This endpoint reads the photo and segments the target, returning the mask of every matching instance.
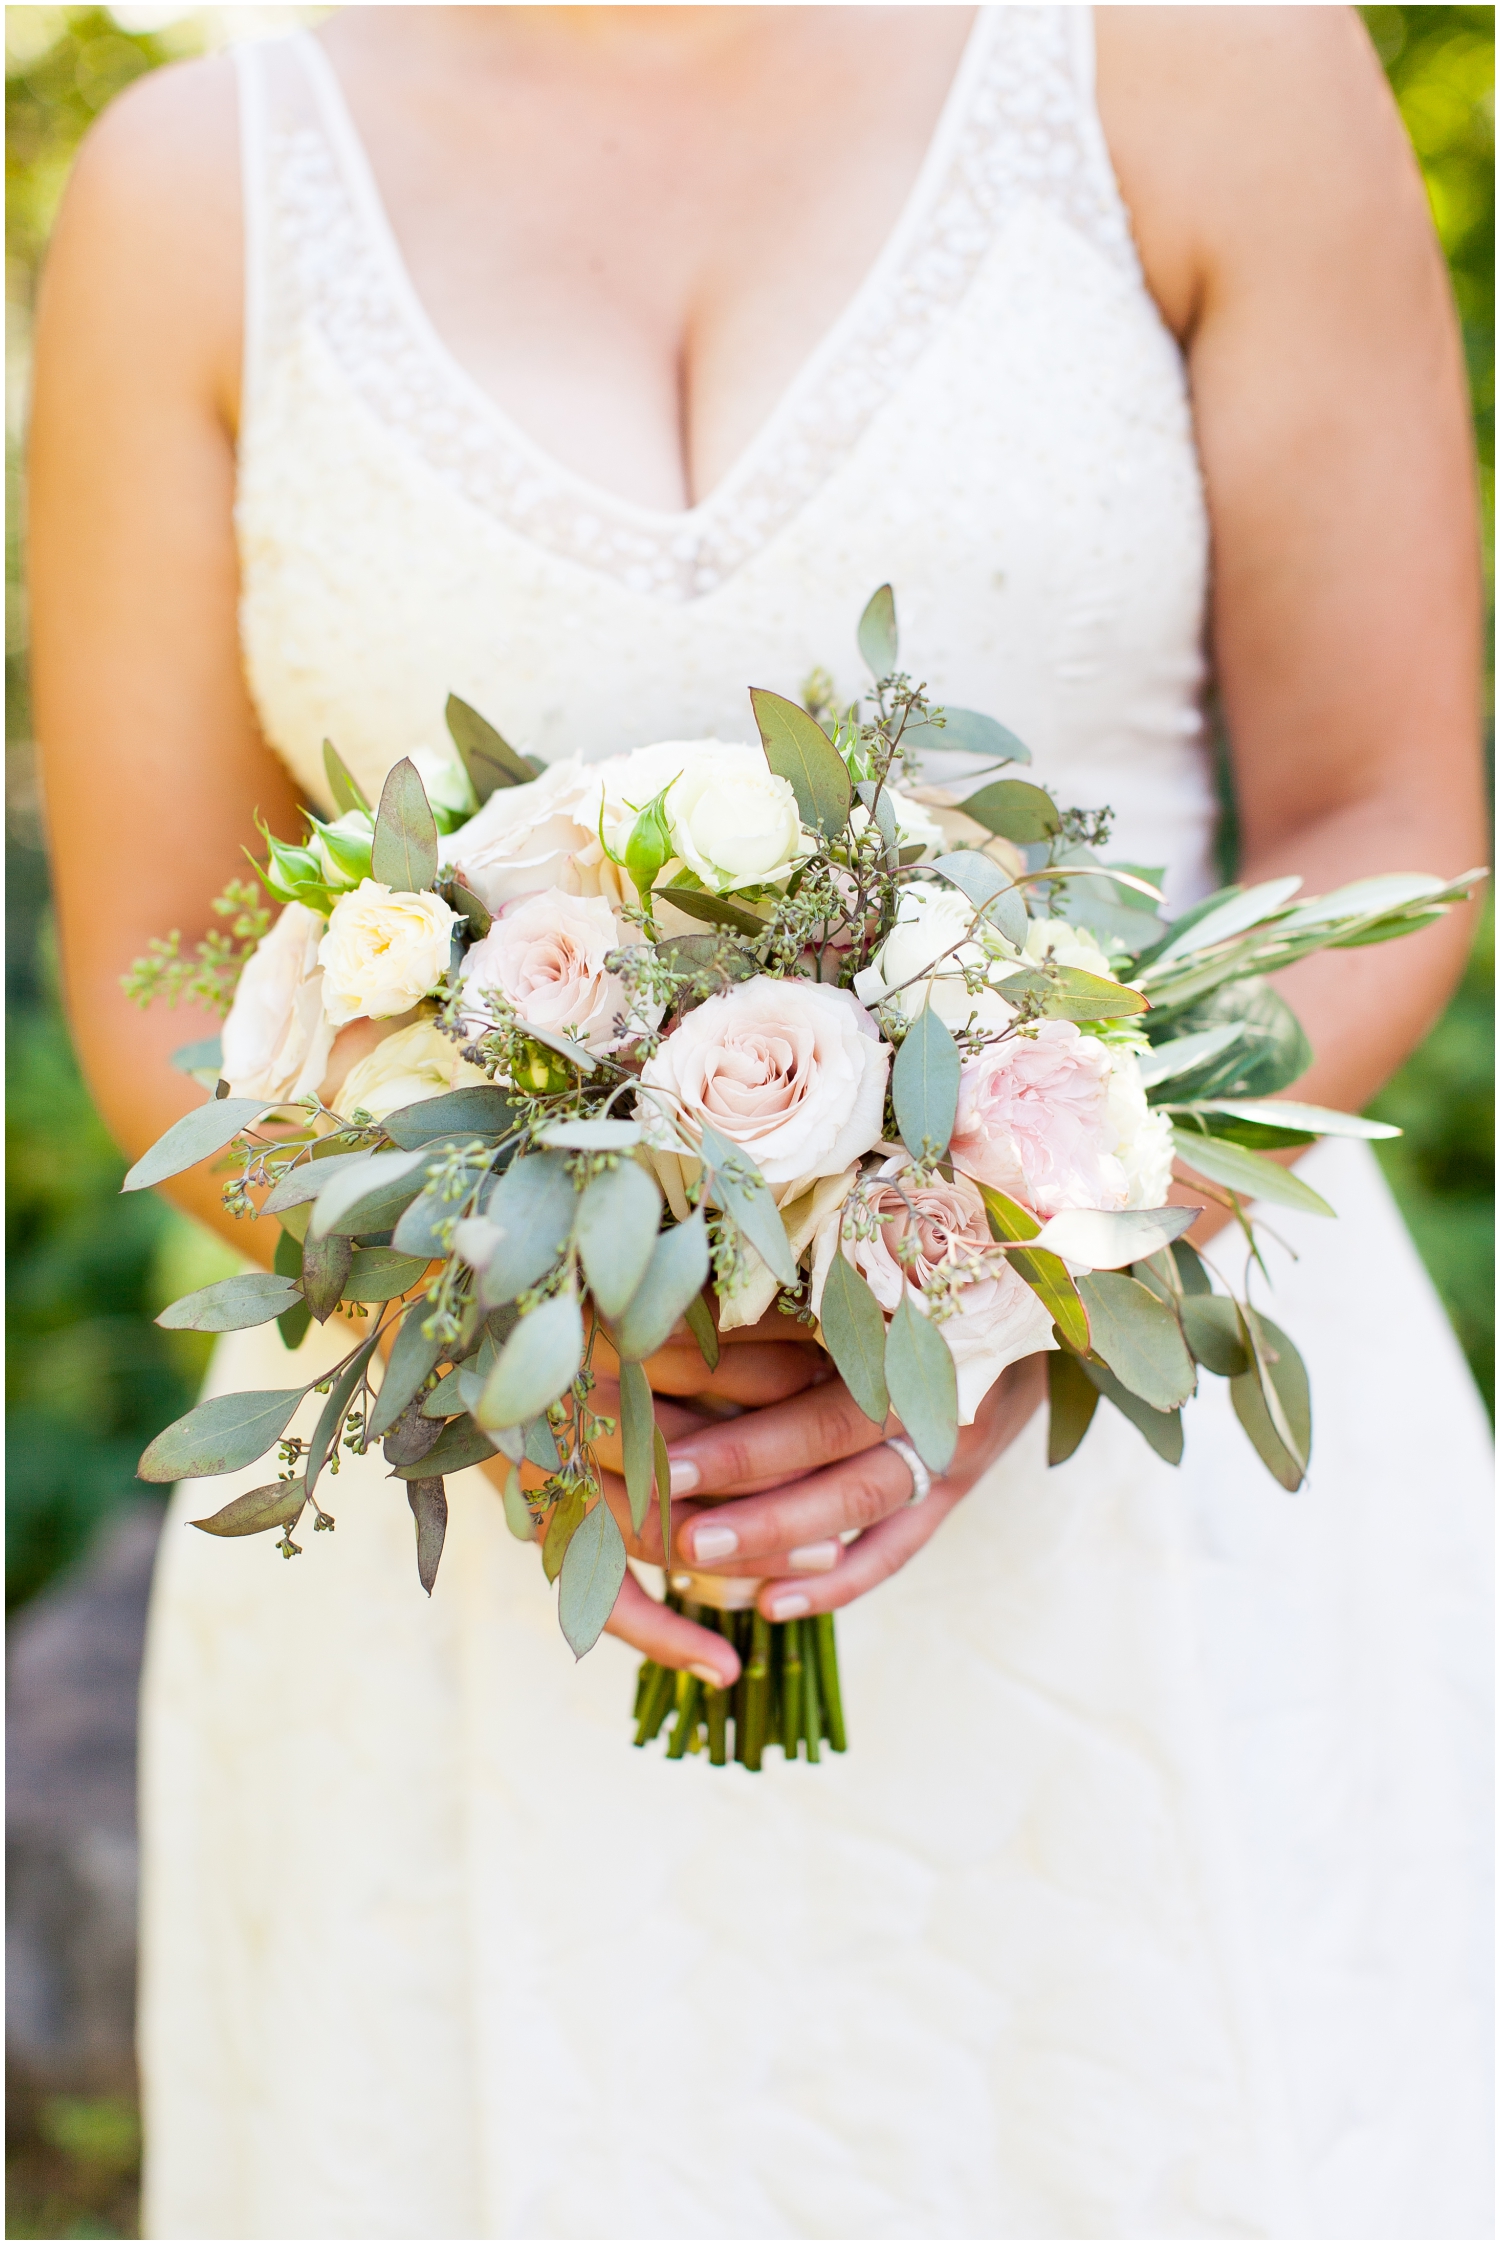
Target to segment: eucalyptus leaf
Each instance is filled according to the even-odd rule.
[[[391,1245],[399,1252],[431,1260],[446,1257],[450,1249],[451,1234],[447,1229],[461,1220],[466,1198],[481,1174],[476,1167],[464,1170],[459,1181],[459,1192],[453,1199],[445,1199],[437,1186],[429,1186],[403,1211],[394,1228]]]
[[[310,1232],[303,1249],[301,1289],[307,1305],[318,1322],[325,1323],[343,1299],[354,1256],[353,1239],[337,1233],[315,1238]]]
[[[531,1022],[523,1022],[517,1025],[528,1038],[538,1045],[562,1058],[585,1077],[597,1072],[597,1062],[584,1045]]]
[[[914,1307],[910,1288],[905,1286],[887,1334],[884,1363],[885,1379],[890,1401],[906,1433],[931,1472],[941,1475],[951,1462],[959,1439],[956,1371],[953,1358],[938,1326]]]
[[[1237,1416],[1267,1468],[1282,1486],[1292,1493],[1301,1486],[1311,1449],[1311,1411],[1307,1376],[1299,1353],[1280,1328],[1251,1310],[1244,1311],[1245,1325],[1261,1364],[1230,1380],[1230,1395]],[[1265,1390],[1270,1387],[1284,1427],[1291,1440],[1290,1450],[1276,1427]]]
[[[1099,1389],[1089,1377],[1075,1355],[1064,1349],[1052,1349],[1047,1356],[1049,1409],[1048,1466],[1061,1465],[1077,1451],[1092,1422],[1099,1399]]]
[[[1280,915],[1302,884],[1300,876],[1288,876],[1264,882],[1239,892],[1200,918],[1177,923],[1153,960],[1150,972],[1154,975],[1171,962],[1208,949]]]
[[[709,1277],[709,1251],[704,1215],[700,1208],[685,1222],[659,1234],[645,1277],[615,1325],[616,1348],[622,1359],[644,1360],[662,1347]]]
[[[832,843],[846,829],[853,794],[846,765],[815,720],[795,703],[765,689],[751,688],[750,698],[770,770],[789,781],[796,795],[802,824]]]
[[[958,1048],[949,1029],[929,1003],[925,1003],[897,1049],[891,1077],[892,1100],[903,1142],[916,1159],[934,1162],[946,1155],[956,1116],[961,1066]]]
[[[575,1483],[566,1489],[553,1508],[543,1543],[543,1565],[548,1582],[556,1581],[564,1560],[569,1542],[584,1519],[588,1495],[583,1487]]]
[[[797,1284],[797,1268],[776,1202],[753,1157],[724,1137],[705,1121],[701,1126],[701,1155],[708,1173],[711,1194],[781,1285],[788,1288]]]
[[[1207,1029],[1174,1038],[1139,1055],[1140,1082],[1148,1090],[1188,1074],[1219,1058],[1226,1050],[1243,1042],[1245,1034],[1244,1024],[1231,1020]]]
[[[713,974],[721,991],[733,983],[753,978],[761,972],[760,964],[754,957],[721,937],[684,935],[667,938],[653,947],[655,957],[676,974]]]
[[[185,1295],[160,1313],[154,1322],[163,1329],[220,1332],[243,1330],[262,1325],[291,1309],[301,1300],[300,1288],[291,1277],[255,1272],[236,1275]]]
[[[580,1524],[570,1540],[562,1564],[559,1586],[559,1620],[564,1634],[576,1657],[581,1658],[591,1649],[602,1632],[619,1595],[626,1569],[626,1552],[620,1530],[602,1497]]]
[[[312,1494],[328,1458],[336,1452],[351,1400],[364,1375],[379,1338],[378,1332],[372,1334],[337,1375],[322,1408],[304,1460],[304,1468],[308,1494]]]
[[[414,1149],[444,1138],[499,1140],[513,1133],[517,1125],[517,1111],[506,1093],[493,1085],[470,1085],[401,1107],[385,1118],[380,1128],[398,1147]]]
[[[1105,1366],[1087,1361],[1082,1367],[1087,1377],[1098,1389],[1139,1431],[1164,1462],[1174,1466],[1180,1464],[1184,1445],[1180,1407],[1166,1411],[1156,1410],[1128,1388]]]
[[[1200,1174],[1250,1200],[1267,1200],[1308,1213],[1331,1217],[1336,1213],[1331,1206],[1301,1179],[1265,1157],[1220,1138],[1205,1136],[1195,1130],[1174,1129],[1173,1136],[1178,1157]]]
[[[450,1420],[443,1426],[436,1444],[414,1464],[394,1463],[394,1470],[399,1477],[407,1480],[425,1475],[450,1475],[485,1463],[494,1456],[497,1445],[468,1413]]]
[[[507,1528],[515,1539],[528,1543],[534,1542],[535,1528],[531,1513],[526,1503],[518,1469],[513,1465],[507,1475],[503,1493],[503,1509]]]
[[[244,1493],[230,1501],[213,1515],[195,1520],[191,1524],[212,1535],[233,1537],[260,1533],[275,1527],[290,1532],[308,1501],[302,1475],[292,1479],[280,1480]]]
[[[1174,1243],[1170,1253],[1177,1270],[1182,1292],[1186,1296],[1206,1296],[1212,1294],[1212,1282],[1197,1251],[1186,1239]]]
[[[455,1416],[468,1407],[467,1399],[460,1389],[460,1380],[474,1376],[460,1368],[453,1368],[421,1399],[420,1408],[423,1415],[437,1421]]]
[[[170,1064],[174,1070],[197,1079],[209,1079],[208,1088],[223,1074],[222,1036],[216,1035],[210,1038],[197,1040],[175,1049],[170,1057]]]
[[[406,1493],[415,1524],[418,1574],[422,1588],[431,1597],[445,1539],[448,1516],[448,1507],[444,1481],[438,1476],[408,1480]]]
[[[410,758],[401,758],[387,774],[375,820],[371,862],[373,879],[400,894],[430,890],[438,871],[438,831],[420,775]]]
[[[620,1366],[621,1435],[624,1475],[634,1533],[639,1539],[651,1504],[654,1456],[654,1407],[649,1382],[640,1364],[623,1360]]]
[[[829,1267],[820,1307],[821,1336],[846,1387],[866,1418],[883,1427],[890,1408],[884,1368],[886,1332],[884,1315],[868,1283],[842,1252],[836,1251]]]
[[[443,883],[438,892],[465,923],[470,941],[479,941],[490,932],[493,922],[492,915],[479,897],[455,877]]]
[[[656,897],[695,919],[734,930],[754,938],[765,934],[769,922],[747,907],[727,897],[720,897],[707,891],[673,883],[655,891]]]
[[[1047,970],[1049,987],[1042,1004],[1046,1018],[1074,1021],[1116,1019],[1146,1012],[1149,1002],[1140,992],[1073,966],[1052,966]],[[1004,995],[1011,985],[1003,981],[998,987]]]
[[[401,1253],[393,1247],[361,1248],[356,1251],[344,1286],[343,1299],[358,1302],[384,1303],[406,1293],[423,1279],[428,1268],[428,1258]]]
[[[894,596],[889,583],[881,585],[866,604],[857,628],[857,640],[861,655],[876,680],[885,678],[895,671],[898,658],[899,643]]]
[[[1089,1319],[1077,1285],[1061,1259],[1046,1251],[1023,1246],[1010,1253],[1008,1263],[1041,1300],[1069,1346],[1083,1355],[1090,1346]],[[1033,1214],[998,1189],[982,1183],[978,1186],[985,1205],[992,1237],[1001,1242],[1030,1242],[1037,1238],[1041,1228]]]
[[[907,726],[902,733],[902,745],[930,751],[955,750],[978,755],[998,764],[1008,762],[1024,764],[1032,762],[1030,749],[1009,729],[985,714],[955,705],[943,705],[943,724],[923,723]]]
[[[526,784],[538,777],[545,767],[516,751],[493,726],[459,696],[450,694],[445,710],[447,726],[481,807],[498,787]]]
[[[1302,1103],[1278,1100],[1210,1100],[1182,1104],[1173,1111],[1207,1115],[1224,1115],[1300,1133],[1374,1140],[1395,1138],[1403,1135],[1396,1126],[1340,1111]]]
[[[538,1142],[546,1146],[578,1151],[606,1152],[628,1150],[643,1140],[643,1127],[636,1121],[606,1117],[549,1124],[537,1133]]]
[[[279,1216],[289,1209],[314,1202],[334,1177],[368,1161],[370,1157],[367,1153],[350,1151],[300,1163],[283,1175],[262,1204],[262,1213]]]
[[[130,1193],[154,1186],[222,1150],[275,1107],[261,1099],[227,1098],[210,1100],[177,1120],[127,1172],[120,1189]]]
[[[637,1161],[624,1161],[591,1178],[578,1202],[574,1233],[589,1287],[601,1312],[610,1319],[621,1315],[644,1278],[656,1242],[663,1199],[654,1178]]]
[[[279,1440],[307,1389],[300,1387],[291,1390],[255,1391],[218,1395],[200,1403],[157,1435],[141,1457],[137,1470],[140,1479],[153,1483],[219,1475],[251,1464]]]
[[[408,1402],[420,1391],[446,1350],[443,1341],[429,1338],[422,1328],[432,1312],[426,1302],[418,1302],[406,1311],[400,1322],[367,1428],[370,1440],[386,1434]]]
[[[885,848],[887,870],[895,870],[900,864],[900,839],[889,791],[873,781],[866,780],[856,783],[855,793],[858,799],[872,815]]]
[[[331,797],[337,814],[341,816],[351,811],[360,810],[368,813],[371,807],[365,794],[330,740],[323,741],[323,760]]]
[[[1223,1295],[1184,1295],[1180,1307],[1181,1324],[1191,1352],[1198,1363],[1217,1376],[1233,1377],[1250,1370],[1250,1360],[1242,1340],[1235,1305]]]
[[[706,1296],[701,1292],[688,1306],[684,1314],[685,1321],[707,1368],[711,1372],[717,1368],[721,1352],[718,1334]]]
[[[1066,1210],[1046,1221],[1037,1236],[1038,1247],[1047,1249],[1073,1264],[1096,1270],[1118,1270],[1158,1252],[1188,1230],[1202,1212],[1200,1208],[1172,1206],[1157,1209],[1109,1211],[1084,1209]]]
[[[671,1520],[670,1462],[664,1437],[658,1424],[654,1433],[655,1477],[658,1501],[659,1534],[665,1564],[670,1564],[672,1551]]]
[[[498,1307],[531,1288],[553,1268],[566,1248],[574,1226],[580,1199],[561,1150],[530,1154],[512,1165],[499,1182],[488,1203],[485,1220],[500,1234],[499,1243],[481,1276],[480,1295],[487,1309]]]
[[[945,854],[934,861],[932,870],[954,884],[976,908],[983,908],[983,921],[1018,948],[1024,945],[1029,929],[1029,917],[1024,898],[1011,877],[980,851],[962,850]]]
[[[477,1416],[485,1428],[506,1428],[533,1418],[567,1390],[579,1369],[584,1349],[584,1328],[578,1300],[571,1294],[557,1294],[519,1320],[485,1383]]]
[[[558,1470],[561,1458],[558,1442],[546,1416],[538,1415],[522,1428],[524,1457],[550,1475]]]
[[[389,1208],[391,1224],[423,1187],[425,1156],[419,1152],[399,1151],[368,1155],[346,1165],[345,1161],[324,1165],[335,1171],[318,1193],[309,1224],[308,1242],[336,1233],[350,1234],[387,1227],[376,1219]]]
[[[1187,1007],[1168,1012],[1154,1006],[1144,1025],[1158,1050],[1162,1039],[1176,1040],[1233,1025],[1239,1035],[1218,1054],[1204,1057],[1190,1069],[1179,1069],[1172,1078],[1173,1096],[1182,1099],[1259,1097],[1276,1092],[1295,1082],[1312,1065],[1313,1051],[1294,1013],[1268,981],[1260,977],[1245,977],[1220,987]]]
[[[1034,784],[1017,780],[1001,780],[988,785],[958,806],[964,814],[992,832],[1019,844],[1043,842],[1061,830],[1060,814],[1050,794]]]
[[[1170,1413],[1194,1393],[1196,1373],[1176,1317],[1145,1285],[1119,1271],[1091,1272],[1079,1280],[1079,1291],[1088,1313],[1093,1351],[1131,1392],[1160,1413]]]
[[[291,1307],[281,1312],[277,1318],[278,1330],[283,1346],[292,1351],[299,1347],[311,1324],[311,1312],[301,1297],[300,1286],[303,1250],[301,1240],[283,1223],[280,1228],[273,1261],[274,1275],[291,1280],[297,1288],[296,1299]],[[307,1210],[299,1212],[305,1220]]]

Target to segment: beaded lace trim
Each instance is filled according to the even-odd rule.
[[[306,34],[241,51],[262,98],[247,106],[247,132],[260,136],[246,172],[266,206],[252,215],[265,267],[255,280],[266,317],[257,338],[246,412],[252,411],[278,356],[311,328],[370,411],[458,494],[518,535],[641,593],[683,603],[711,593],[769,543],[848,456],[969,288],[1006,218],[1023,203],[1040,201],[1135,279],[1140,268],[1074,47],[1071,7],[983,9],[912,198],[876,264],[739,463],[696,509],[673,515],[642,509],[580,479],[530,441],[465,373],[430,326],[402,266],[327,63]]]

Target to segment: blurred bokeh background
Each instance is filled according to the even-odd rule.
[[[8,1246],[6,1598],[13,1625],[12,1819],[32,1817],[12,1854],[12,1987],[16,1988],[8,2236],[113,2237],[134,2235],[135,2134],[128,2055],[134,1879],[131,1738],[135,1665],[156,1519],[153,1496],[134,1480],[134,1461],[154,1432],[189,1406],[203,1369],[206,1337],[160,1333],[151,1320],[168,1301],[232,1267],[211,1237],[150,1195],[119,1197],[124,1164],[98,1120],[78,1071],[59,1006],[26,678],[26,617],[18,564],[30,317],[37,272],[73,152],[94,116],[137,76],[172,59],[327,12],[325,8],[18,7],[6,9],[7,189],[7,1047]],[[1493,1407],[1493,919],[1488,916],[1463,985],[1438,1027],[1382,1094],[1374,1110],[1407,1133],[1381,1150],[1389,1177],[1486,1397]],[[1493,515],[1493,7],[1365,7],[1362,11],[1422,163],[1463,321],[1488,527]],[[75,1770],[74,1813],[58,1833],[47,1822],[61,1769]],[[83,1687],[67,1654],[89,1614],[98,1656]],[[61,1980],[51,1948],[73,1943]]]

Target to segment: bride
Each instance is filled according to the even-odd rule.
[[[816,664],[858,691],[851,625],[875,584],[896,584],[910,659],[936,695],[1002,716],[1066,800],[1113,806],[1123,856],[1170,867],[1179,903],[1215,885],[1206,669],[1231,741],[1244,881],[1297,871],[1312,892],[1392,867],[1454,872],[1480,855],[1478,541],[1459,352],[1418,177],[1356,17],[1326,8],[565,8],[347,7],[319,29],[157,75],[112,109],[83,152],[56,232],[38,335],[32,490],[36,674],[67,981],[84,1065],[121,1144],[139,1151],[193,1098],[166,1056],[214,1022],[131,1012],[117,978],[152,933],[192,928],[246,846],[322,801],[325,734],[370,791],[409,748],[440,750],[450,689],[548,760],[674,737],[748,737],[748,683],[796,694]],[[1311,1484],[1290,1498],[1254,1464],[1217,1391],[1199,1401],[1176,1475],[1117,1417],[1050,1474],[1034,1364],[1008,1375],[930,1500],[794,1343],[764,1331],[727,1355],[714,1389],[746,1415],[709,1417],[671,1350],[655,1366],[673,1433],[680,1506],[674,1558],[764,1577],[767,1611],[841,1611],[851,1752],[830,1764],[715,1773],[627,1750],[633,1648],[724,1672],[733,1652],[628,1581],[609,1639],[575,1672],[540,1575],[479,1472],[453,1483],[449,1551],[431,1604],[415,1589],[407,1512],[373,1456],[337,1484],[338,1531],[297,1564],[183,1531],[221,1492],[176,1503],[162,1545],[144,1699],[146,2234],[175,2238],[1485,2236],[1485,1436],[1457,1351],[1367,1151],[1335,1142],[1306,1163],[1342,1221],[1278,1217],[1277,1311],[1306,1348],[1319,1412]],[[1435,1018],[1460,966],[1459,915],[1406,944],[1319,957],[1286,979],[1319,1054],[1305,1095],[1357,1108]],[[286,1385],[275,1332],[225,1341],[218,1387]],[[270,1250],[192,1178],[174,1196],[252,1255]]]

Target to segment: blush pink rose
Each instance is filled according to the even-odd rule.
[[[317,1091],[323,1079],[336,1029],[325,1008],[324,977],[318,954],[326,925],[319,914],[296,902],[287,905],[243,968],[222,1034],[222,1072],[234,1096],[299,1099]]]
[[[637,1107],[651,1141],[666,1148],[692,1147],[703,1120],[750,1155],[771,1187],[837,1175],[861,1157],[880,1137],[889,1054],[870,1015],[849,992],[824,984],[759,976],[696,1007],[644,1066],[643,1095]]]
[[[507,906],[465,958],[461,978],[477,994],[496,992],[525,1022],[574,1037],[593,1051],[613,1050],[622,1040],[630,1002],[623,982],[606,968],[606,958],[621,942],[614,913],[605,898],[577,896],[552,887]],[[467,1019],[471,1035],[485,1026],[482,1015]]]
[[[1033,1036],[1015,1036],[991,1045],[962,1068],[956,1121],[949,1151],[955,1169],[1001,1190],[1044,1217],[1072,1208],[1117,1209],[1127,1205],[1130,1184],[1118,1151],[1121,1133],[1111,1105],[1111,1053],[1099,1040],[1084,1036],[1072,1022],[1044,1021]]]

